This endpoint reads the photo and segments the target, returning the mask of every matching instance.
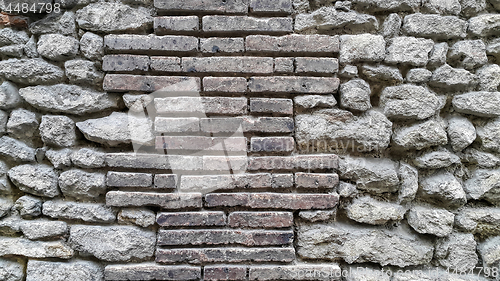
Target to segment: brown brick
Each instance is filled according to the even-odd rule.
[[[266,193],[215,193],[205,195],[205,207],[219,207],[223,206],[228,207],[236,207],[234,206],[246,207],[254,209],[262,209],[266,208],[275,209],[297,210],[302,209],[331,209],[337,205],[339,197],[337,194],[294,194]]]
[[[239,13],[246,14],[248,11],[248,5],[246,1],[236,0],[203,0],[205,1],[195,0],[174,1],[168,0],[155,0],[154,5],[157,9],[175,12],[175,11],[202,12],[232,13]]]
[[[294,175],[292,174],[273,174],[272,177],[272,188],[292,188],[294,185]]]
[[[223,263],[256,262],[292,262],[295,258],[295,249],[291,247],[289,248],[214,248],[192,249],[157,249],[156,256],[156,262],[159,263],[186,263],[185,262],[193,264],[214,263]]]
[[[184,227],[207,226],[225,226],[226,217],[224,212],[176,212],[174,213],[158,213],[156,222],[161,226],[164,227]]]
[[[242,93],[246,92],[247,88],[247,82],[246,78],[240,77],[203,77],[203,90],[206,92],[225,92],[238,93]]]
[[[182,68],[184,72],[198,72],[205,73],[209,72],[228,73],[245,73],[266,74],[273,73],[274,62],[272,57],[253,57],[239,56],[237,57],[182,57]]]
[[[141,264],[111,265],[105,267],[105,279],[108,280],[177,280],[179,281],[184,280],[200,280],[201,276],[201,267],[189,266],[164,266],[151,263],[145,263]]]
[[[219,265],[213,266],[204,266],[204,280],[209,281],[241,281],[246,280],[247,266],[241,266]]]
[[[109,167],[118,168],[147,169],[170,170],[202,170],[203,164],[203,158],[198,156],[171,155],[155,154],[145,154],[123,153],[108,153],[106,156],[106,163]]]
[[[277,37],[266,35],[251,35],[246,37],[245,44],[246,51],[268,52],[291,53],[325,53],[329,54],[339,52],[340,46],[339,36],[319,35],[302,35],[295,34]]]
[[[271,187],[272,183],[272,178],[271,174],[265,173],[261,173],[257,174],[245,174],[223,175],[183,175],[181,178],[180,190],[187,192],[198,191],[196,190],[202,191],[225,190],[243,188],[262,188]]]
[[[170,57],[156,56],[152,56],[154,57],[150,57],[150,67],[152,71],[163,72],[180,72],[181,70],[181,59],[177,57]]]
[[[105,71],[148,71],[150,62],[149,56],[137,55],[107,55],[103,57],[103,62],[102,69]]]
[[[261,18],[242,16],[205,16],[202,18],[203,32],[248,32],[271,33],[278,33],[293,32],[293,22],[292,18],[281,17]]]
[[[295,147],[295,142],[293,137],[251,137],[251,152],[290,152],[294,151]]]
[[[291,281],[302,280],[312,280],[323,281],[341,280],[341,267],[337,264],[309,265],[305,264],[304,265],[282,266],[255,266],[249,268],[249,280],[269,281],[273,280],[287,280]]]
[[[291,13],[292,11],[292,0],[250,0],[250,5],[249,5],[252,12],[257,13],[261,12],[262,13]]]
[[[249,88],[250,92],[267,92],[290,93],[309,93],[324,94],[337,92],[340,81],[338,78],[324,77],[304,77],[282,76],[275,76],[273,77],[252,77],[249,81]]]
[[[199,18],[196,16],[164,16],[162,17],[154,17],[154,29],[156,34],[159,35],[171,34],[177,32],[182,32],[199,31]]]
[[[248,161],[246,156],[203,156],[203,171],[224,171],[226,172],[231,170],[236,173],[246,171],[247,167]]]
[[[184,150],[191,150],[218,151],[228,151],[232,152],[236,151],[247,152],[247,139],[244,137],[215,137],[193,136],[164,136],[162,137],[156,137],[156,148],[159,149]]]
[[[228,226],[236,228],[244,227],[257,228],[284,228],[293,226],[293,213],[289,212],[234,212],[228,215]]]
[[[243,132],[255,132],[278,133],[289,133],[294,131],[294,122],[292,118],[286,117],[250,117],[216,118],[202,118],[200,121],[201,131],[210,133],[231,132],[237,132],[241,125]]]
[[[198,51],[198,38],[191,36],[169,35],[164,36],[148,35],[120,34],[113,34],[104,36],[104,44],[107,49],[111,51],[116,51],[139,52],[143,53],[148,52],[194,52]]]
[[[107,173],[106,182],[107,186],[112,187],[143,187],[147,188],[152,186],[153,178],[152,174],[146,173],[140,173],[120,172],[116,172],[110,171]]]
[[[294,70],[294,58],[290,58],[286,57],[284,58],[275,58],[274,61],[274,72],[277,73],[292,73]]]
[[[28,27],[29,19],[30,18],[22,16],[16,15],[11,15],[4,12],[0,12],[0,26],[11,27],[26,28]]]
[[[253,157],[249,157],[248,168],[250,170],[290,170],[301,169],[310,170],[333,169],[338,169],[338,156],[333,154],[320,154],[318,155],[308,155],[286,156],[275,156]]]
[[[248,246],[271,246],[288,245],[292,243],[294,235],[293,231],[276,231],[254,230],[236,230],[214,229],[205,229],[201,230],[197,229],[185,230],[170,230],[160,229],[158,233],[158,240],[157,245],[162,246],[179,246],[189,245],[193,246],[206,245],[226,245],[230,244]]]
[[[244,42],[244,38],[234,38],[214,37],[209,38],[200,38],[200,51],[207,53],[241,53],[245,51]]]
[[[323,73],[328,74],[337,73],[339,69],[338,59],[334,58],[322,58],[300,57],[296,57],[295,60],[295,73]]]
[[[200,131],[200,123],[199,118],[193,117],[180,118],[170,117],[155,117],[155,131],[161,133],[191,133]]]
[[[157,189],[173,189],[177,188],[177,175],[175,174],[156,174],[154,177],[154,188]]]
[[[295,183],[298,188],[333,188],[337,186],[339,182],[339,176],[336,174],[329,174],[307,173],[295,173]]]
[[[106,74],[103,85],[104,90],[115,92],[137,91],[150,92],[154,92],[160,90],[166,91],[168,89],[188,91],[200,91],[200,78],[196,77],[165,76],[146,76],[122,74]],[[177,88],[180,84],[184,88],[178,89]]]
[[[232,115],[245,114],[247,111],[247,99],[243,97],[231,98],[233,97],[167,97],[165,98],[158,98],[154,100],[155,106],[157,113],[163,114],[178,113],[194,113],[217,114],[223,114]]]
[[[202,195],[198,193],[155,193],[133,192],[110,191],[106,195],[106,205],[114,207],[134,207],[151,206],[160,207],[164,209],[184,209],[201,208],[202,204]]]
[[[290,99],[268,98],[250,98],[250,112],[261,113],[283,114],[292,115],[293,113],[293,101]]]

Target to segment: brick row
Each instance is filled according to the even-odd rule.
[[[169,213],[163,212],[158,214],[156,220],[159,226],[166,227],[185,227],[208,226],[226,226],[226,217],[224,212],[181,212]]]
[[[221,133],[250,132],[281,133],[291,133],[294,129],[294,124],[293,119],[286,117],[248,117],[214,118],[206,118],[188,117],[184,118],[158,117],[155,120],[155,131],[161,133],[187,133],[192,132]],[[256,138],[254,142],[260,142],[254,147],[261,149],[256,151],[281,151],[292,151],[294,147],[293,139],[288,138],[271,137],[267,138]],[[157,148],[162,149],[173,149],[182,143],[174,144],[173,142],[183,141],[182,137],[166,137],[157,139]],[[211,139],[199,137],[185,137],[190,139],[190,141],[197,142],[201,145],[198,149],[204,149],[208,144],[215,145],[224,139]],[[173,113],[175,105],[170,104],[168,109],[163,108],[166,111],[172,109],[169,113]],[[184,150],[188,147],[195,147],[194,144],[183,144]],[[235,113],[234,109],[230,109],[230,111],[224,113]],[[196,105],[190,109],[197,111]],[[162,143],[168,143],[165,148]],[[241,147],[238,139],[238,148]],[[228,145],[234,144],[228,141]],[[216,150],[221,150],[219,146]]]
[[[285,115],[293,115],[293,102],[291,99],[269,98],[250,98],[250,104],[249,108],[250,112],[257,113],[282,114]]]
[[[268,18],[241,16],[230,16],[214,15],[212,16],[204,16],[202,19],[202,30],[205,32],[212,32],[243,33],[289,33],[293,32],[293,19],[286,17],[274,17]]]
[[[189,97],[174,97],[156,98],[154,101],[156,112],[159,114],[172,114],[195,113],[215,114],[232,115],[241,115],[247,113],[247,98],[241,97],[231,98],[233,97]]]
[[[292,194],[270,193],[213,193],[205,195],[205,203],[206,207],[244,207],[254,209],[263,209],[267,208],[272,209],[298,210],[319,209],[327,209],[334,208],[337,204],[340,197],[336,194]]]
[[[170,35],[163,36],[151,35],[119,34],[112,34],[104,36],[104,45],[107,50],[112,51],[143,52],[176,52],[180,53],[185,52],[197,52],[199,49],[199,41],[197,37],[192,36]]]
[[[200,123],[201,131],[209,133],[233,133],[238,131],[247,132],[283,133],[290,133],[294,131],[294,120],[289,117],[258,117],[246,116],[244,117],[220,118],[201,118]]]
[[[212,37],[210,38],[200,38],[200,51],[204,53],[241,53],[245,51],[245,43],[244,38],[232,37]]]
[[[181,150],[225,151],[232,152],[247,152],[247,139],[244,137],[215,137],[193,136],[164,136],[162,137],[156,137],[156,141],[155,143],[156,149]]]
[[[295,150],[295,141],[293,137],[252,137],[251,139],[250,150],[253,152],[291,152]]]
[[[321,94],[336,93],[338,89],[340,82],[339,78],[321,77],[311,77],[277,76],[271,77],[251,77],[249,80],[248,88],[250,92],[259,93],[263,92],[278,93],[314,93]]]
[[[142,92],[169,91],[186,91],[199,92],[201,88],[201,80],[197,77],[165,76],[146,76],[123,74],[107,74],[104,79],[103,86],[104,90],[114,92],[140,91]]]
[[[331,189],[336,187],[339,182],[339,178],[338,174],[332,173],[327,174],[307,173],[303,173],[297,172],[299,173],[295,173],[295,183],[298,188],[313,188],[311,189],[320,188],[327,188]]]
[[[185,209],[202,208],[202,195],[198,193],[159,193],[133,192],[111,191],[106,194],[106,205],[113,207],[137,207],[148,206],[159,207],[165,209]]]
[[[272,187],[272,175],[267,173],[260,174],[246,174],[224,175],[184,175],[181,177],[180,190],[185,192],[200,191],[207,192],[217,190],[226,190],[242,188],[263,188]]]
[[[236,56],[234,57],[186,57],[182,58],[182,70],[185,72],[190,72],[209,73],[213,72],[234,73],[266,74],[274,73],[274,60],[270,57],[262,57]]]
[[[234,212],[229,214],[228,219],[228,226],[236,228],[242,228],[246,227],[251,228],[285,228],[293,226],[293,213],[289,212]]]
[[[280,36],[258,35],[251,35],[246,37],[245,44],[245,50],[248,52],[268,52],[284,54],[285,53],[321,53],[330,54],[340,52],[340,43],[339,36],[319,35],[303,35],[293,34],[291,35]]]
[[[196,16],[165,16],[161,17],[154,17],[154,30],[157,35],[164,35],[173,33],[178,32],[191,32],[200,30],[199,22],[199,18]]]
[[[186,11],[191,12],[224,13],[245,14],[249,12],[256,13],[292,13],[292,0],[252,0],[248,1],[234,0],[207,0],[203,1],[195,0],[178,1],[162,0],[154,0],[154,6],[161,11],[178,12]]]
[[[170,266],[158,265],[154,263],[145,263],[141,264],[113,265],[105,266],[105,280],[177,280],[181,281],[190,280],[200,280],[201,276],[201,267],[191,266]]]
[[[261,170],[293,170],[300,169],[309,170],[332,169],[337,169],[339,161],[338,156],[333,154],[319,154],[317,155],[308,155],[286,156],[274,156],[252,157],[248,157],[248,170],[252,171]]]

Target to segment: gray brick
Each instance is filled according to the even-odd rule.
[[[197,77],[164,76],[146,76],[122,74],[106,74],[103,84],[104,90],[109,91],[116,92],[137,91],[152,92],[160,90],[166,90],[171,89],[175,90],[194,91],[198,92],[200,89],[201,80]],[[185,88],[178,89],[177,85],[180,85]]]
[[[254,228],[284,228],[293,226],[293,212],[234,212],[228,215],[228,226],[235,228],[245,227]]]
[[[279,73],[290,73],[294,72],[294,58],[288,58],[284,57],[286,58],[275,58],[274,63],[274,72]]]
[[[303,35],[294,34],[278,37],[266,35],[251,35],[246,37],[245,45],[246,51],[268,52],[291,53],[327,53],[329,54],[339,52],[340,49],[339,36],[319,35]]]
[[[250,98],[250,112],[261,113],[281,114],[292,115],[293,113],[293,103],[291,99],[267,98]]]
[[[340,277],[343,272],[338,264],[326,264],[324,265],[304,265],[282,266],[257,266],[249,268],[249,280],[267,281],[274,280],[287,280],[291,281],[300,280],[314,280],[321,281],[340,280]]]
[[[290,152],[294,151],[295,147],[295,142],[293,137],[251,137],[251,152]]]
[[[155,0],[154,5],[157,9],[161,10],[172,11],[207,12],[230,13],[237,13],[246,14],[248,11],[248,5],[246,1],[242,0],[206,0],[202,1],[198,0],[173,1],[169,0]]]
[[[156,149],[179,150],[213,151],[243,152],[246,152],[247,148],[247,141],[245,137],[216,137],[194,136],[158,136],[156,139]]]
[[[334,58],[320,58],[297,57],[295,60],[295,73],[325,73],[329,74],[338,72],[339,66],[338,59]]]
[[[190,36],[183,36],[169,35],[165,36],[147,35],[121,34],[114,34],[110,35],[106,35],[104,39],[104,44],[107,49],[113,51],[154,52],[194,52],[198,51],[198,38]]]
[[[176,32],[180,32],[199,31],[199,18],[196,16],[164,16],[162,17],[154,17],[154,24],[155,34],[160,35],[171,34]]]
[[[247,156],[203,156],[203,167],[204,171],[222,171],[226,172],[230,170],[234,172],[234,173],[238,173],[245,172],[247,168]]]
[[[292,170],[301,169],[310,170],[333,169],[338,169],[339,160],[337,155],[331,154],[320,154],[316,155],[308,155],[286,156],[275,156],[253,157],[249,157],[248,161],[248,170]]]
[[[230,263],[249,262],[292,262],[295,258],[295,251],[293,247],[287,248],[214,248],[192,249],[157,249],[156,258],[156,263],[185,263],[187,262],[193,264],[216,263],[221,263],[226,262]]]
[[[207,53],[239,53],[244,52],[245,47],[244,46],[244,38],[225,38],[214,37],[210,38],[200,38],[200,51]]]
[[[336,174],[329,173],[331,174],[309,173],[303,173],[297,172],[299,173],[295,173],[295,183],[298,188],[326,188],[333,189],[338,185],[339,181],[339,176]]]
[[[225,92],[238,93],[242,93],[246,92],[247,88],[247,82],[246,78],[240,77],[203,77],[203,90],[206,92]]]
[[[251,11],[255,13],[259,12],[266,13],[272,13],[270,12],[277,13],[291,13],[292,11],[292,0],[250,0],[250,7]]]
[[[200,72],[204,73],[209,72],[234,73],[251,73],[262,74],[273,73],[273,64],[274,66],[273,58],[259,57],[184,57],[182,60],[182,68],[184,72]]]
[[[168,170],[172,169],[177,170],[201,170],[203,166],[202,157],[196,156],[171,155],[155,154],[146,154],[124,153],[108,153],[106,156],[106,163],[109,167],[116,168],[148,169]]]
[[[155,131],[159,133],[191,133],[200,131],[200,122],[199,118],[193,117],[179,118],[171,117],[173,118],[167,117],[155,117]]]
[[[261,173],[257,174],[245,174],[223,175],[183,175],[181,179],[180,190],[185,192],[202,191],[206,191],[239,189],[266,188],[271,187],[272,183],[272,178],[271,174],[265,173]]]
[[[143,263],[141,264],[113,265],[109,265],[105,267],[105,279],[108,280],[177,280],[179,281],[192,280],[200,280],[201,276],[201,267],[191,266],[164,266],[153,263]]]
[[[255,230],[226,230],[222,229],[200,230],[170,230],[160,229],[158,233],[158,241],[157,245],[164,246],[193,245],[191,246],[206,245],[223,245],[234,244],[246,246],[270,246],[287,245],[293,243],[293,231],[277,231]]]
[[[120,172],[116,172],[110,171],[107,173],[106,182],[107,186],[112,187],[143,187],[147,188],[152,186],[153,178],[152,174],[146,173],[140,173]]]
[[[156,174],[154,177],[154,188],[157,189],[173,189],[177,188],[177,175],[175,174]]]
[[[203,31],[208,32],[250,32],[273,33],[280,33],[293,32],[293,23],[292,18],[279,17],[267,18],[259,18],[243,16],[204,16],[202,19]]]
[[[148,56],[138,55],[107,55],[103,57],[103,62],[102,69],[105,71],[148,71],[150,63],[150,60]]]
[[[205,207],[243,207],[255,209],[262,209],[266,208],[273,209],[297,210],[320,209],[329,209],[334,208],[337,204],[340,197],[336,194],[294,194],[272,193],[210,193],[205,196]]]
[[[292,188],[294,185],[294,175],[292,174],[272,174],[272,188]]]
[[[213,266],[204,266],[204,280],[207,281],[242,280],[246,280],[247,270],[247,266],[238,266],[218,265]]]
[[[217,114],[235,115],[244,114],[247,112],[247,98],[215,97],[168,97],[166,98],[158,98],[154,100],[157,113],[163,114],[176,113],[194,113]]]
[[[152,71],[165,72],[180,72],[181,70],[181,59],[177,57],[168,57],[152,56],[154,57],[150,57],[150,67]]]
[[[202,195],[198,193],[155,193],[133,192],[111,191],[106,194],[106,205],[113,207],[140,207],[147,206],[160,207],[164,209],[186,209],[201,208],[202,204]]]
[[[158,213],[157,218],[157,222],[159,226],[166,227],[183,227],[206,226],[225,226],[226,217],[223,211],[219,211],[215,212],[192,212]]]
[[[251,77],[249,83],[249,88],[250,92],[266,92],[289,93],[315,93],[320,94],[333,93],[337,92],[340,82],[338,78],[322,77],[303,77],[281,76],[276,76],[272,77]]]

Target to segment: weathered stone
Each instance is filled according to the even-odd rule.
[[[296,105],[306,109],[319,108],[329,108],[335,106],[337,103],[336,99],[331,95],[307,95],[303,96],[296,96],[294,99],[295,106]]]
[[[498,0],[489,0],[489,1],[497,11],[500,11],[500,1]]]
[[[67,11],[62,14],[58,13],[50,13],[44,18],[31,24],[30,27],[30,32],[35,35],[46,34],[76,35],[76,30],[75,15],[72,11]]]
[[[378,83],[384,82],[390,84],[400,84],[404,81],[401,73],[399,69],[395,67],[382,65],[373,66],[365,64],[361,66],[361,72],[365,75],[368,80]]]
[[[403,203],[412,202],[410,201],[414,200],[418,191],[419,184],[418,181],[419,178],[417,169],[402,161],[401,160],[399,167],[398,174],[400,178],[400,188],[398,196],[398,202]]]
[[[476,242],[473,235],[469,233],[454,232],[447,237],[438,239],[436,245],[435,257],[438,261],[440,265],[446,268],[457,270],[462,272],[474,269],[478,261],[478,256],[476,253]]]
[[[421,1],[417,0],[391,0],[387,1],[381,0],[355,0],[352,2],[360,6],[360,8],[367,9],[374,11],[415,11],[420,5]]]
[[[0,137],[0,155],[6,156],[17,162],[21,161],[26,162],[31,162],[35,160],[35,150],[24,143],[20,141],[14,139],[7,136]]]
[[[442,106],[440,100],[436,95],[425,88],[420,86],[410,85],[402,85],[400,86],[386,87],[382,92],[380,98],[380,106],[384,108],[384,113],[388,118],[401,119],[417,119],[419,120],[426,119],[438,113]]]
[[[391,277],[383,271],[377,268],[365,267],[358,267],[354,265],[352,266],[347,267],[343,270],[345,270],[349,272],[344,280],[349,281],[390,281]]]
[[[66,75],[70,81],[70,82],[80,84],[84,84],[99,85],[102,81],[104,77],[104,73],[98,70],[98,69],[93,62],[86,60],[78,59],[73,60],[64,62]]]
[[[479,90],[482,91],[489,91],[491,92],[500,91],[500,66],[495,64],[491,64],[493,65],[488,65],[484,66],[476,71],[476,76],[478,77],[479,81]]]
[[[27,239],[14,237],[0,237],[0,256],[9,256],[13,255],[39,259],[48,258],[52,258],[69,259],[74,256],[74,252],[72,248],[63,241],[51,242],[32,241]]]
[[[362,197],[353,200],[353,201],[350,205],[346,207],[346,212],[348,217],[353,220],[361,223],[365,223],[373,225],[381,225],[386,223],[390,221],[394,222],[398,222],[402,220],[406,212],[405,208],[400,205],[392,203],[383,202],[375,200],[370,197]]]
[[[417,13],[405,16],[403,23],[403,31],[412,36],[436,39],[437,40],[443,40],[459,38],[464,38],[467,34],[467,22],[454,16],[443,16],[437,15]]]
[[[448,54],[448,59],[452,61],[456,61],[458,65],[462,66],[466,69],[470,70],[487,63],[488,59],[486,55],[486,46],[483,41],[479,40],[465,40],[463,41],[459,41],[452,45]]]
[[[455,222],[458,227],[469,232],[481,235],[482,237],[486,237],[500,234],[500,212],[498,208],[490,207],[484,208],[466,208],[462,210],[459,214],[457,214]]]
[[[51,60],[58,61],[62,61],[70,59],[74,57],[78,54],[79,46],[79,42],[74,37],[61,35],[62,34],[45,34],[40,36],[37,46],[37,51],[41,56]]]
[[[37,49],[37,43],[34,35],[32,35],[30,39],[24,46],[24,52],[28,58],[35,58],[39,57],[39,55]]]
[[[454,108],[457,112],[474,115],[482,117],[493,117],[500,116],[500,92],[471,92],[465,94],[454,96],[452,103]]]
[[[479,244],[478,249],[481,256],[483,262],[483,266],[486,268],[496,268],[500,263],[500,237],[495,237],[487,239],[484,243]]]
[[[0,197],[0,218],[1,218],[7,215],[10,211],[14,204],[14,203],[11,198],[4,198]]]
[[[386,38],[390,38],[398,36],[400,32],[401,24],[402,26],[402,20],[401,18],[398,14],[394,13],[387,16],[382,26],[382,35]]]
[[[102,2],[89,4],[76,12],[76,20],[80,28],[86,30],[109,33],[113,32],[134,31],[145,31],[153,26],[153,20],[150,9],[142,7],[134,8],[120,3]]]
[[[365,61],[373,61],[371,62],[383,61],[386,55],[386,44],[383,36],[378,35],[364,34],[358,35],[344,35],[340,37],[340,63],[344,64]]]
[[[429,58],[428,56],[434,45],[434,43],[432,40],[412,37],[397,37],[393,38],[387,50],[387,55],[384,61],[391,64],[407,64],[415,66],[425,66],[427,63]]]
[[[24,44],[28,42],[29,38],[28,34],[24,31],[19,31],[8,27],[1,30],[0,31],[0,46],[13,45],[20,44]]]
[[[464,189],[468,196],[468,198],[471,198],[475,200],[483,199],[493,204],[498,204],[500,197],[500,170],[493,170],[477,169],[473,174],[471,178],[464,183]]]
[[[346,108],[354,110],[365,111],[373,107],[370,102],[371,90],[370,85],[361,79],[355,79],[340,85],[340,93],[341,105]]]
[[[8,59],[0,62],[0,75],[4,76],[7,79],[17,83],[33,85],[60,83],[64,75],[64,73],[62,69],[41,59]]]
[[[500,14],[483,14],[476,17],[471,18],[469,21],[469,32],[478,37],[483,37],[493,35],[500,35]]]
[[[73,120],[68,117],[64,116],[56,116],[44,115],[40,124],[40,135],[43,142],[47,145],[52,145],[64,147],[68,147],[74,145],[76,140],[75,124]]]
[[[406,149],[415,149],[420,150],[428,147],[440,145],[444,145],[448,143],[447,135],[445,130],[445,126],[444,122],[434,120],[430,120],[407,127],[403,127],[395,131],[394,135],[393,140],[397,145],[401,146]]]
[[[75,169],[61,173],[59,177],[59,185],[62,192],[65,196],[72,197],[80,199],[95,198],[102,194],[106,191],[106,185],[105,174],[101,173],[92,173],[86,172],[82,170]]]
[[[91,32],[87,32],[80,38],[80,51],[84,57],[90,60],[101,60],[104,54],[104,39],[100,36]]]
[[[335,149],[350,147],[357,147],[358,151],[384,150],[389,144],[392,131],[392,123],[381,113],[371,110],[366,112],[359,117],[355,118],[353,114],[347,111],[336,109],[323,109],[310,114],[300,114],[295,117],[296,127],[296,138],[299,146],[310,144],[314,141],[325,141]]]
[[[21,217],[26,218],[36,217],[42,214],[42,201],[36,197],[35,197],[28,195],[24,195],[17,200],[14,205],[13,208],[18,211],[21,216]]]
[[[339,74],[341,77],[348,78],[354,78],[358,77],[359,74],[358,67],[354,65],[347,65],[343,67]]]
[[[446,91],[462,90],[474,87],[477,83],[475,75],[464,69],[460,69],[454,68],[446,64],[440,67],[434,71],[429,84],[434,87],[439,88]]]
[[[418,157],[414,161],[415,165],[420,168],[435,169],[444,168],[454,164],[460,164],[460,158],[454,154],[445,149],[426,153]]]
[[[83,148],[77,151],[76,151],[71,154],[71,162],[76,166],[83,168],[100,168],[105,166],[105,162],[106,154],[100,151],[93,149],[87,148]]]
[[[81,220],[86,222],[107,223],[113,223],[116,219],[116,212],[112,209],[103,204],[91,203],[81,203],[58,200],[46,201],[43,205],[42,211],[44,215],[52,218],[70,220]]]
[[[337,73],[339,68],[338,59],[334,58],[324,58],[302,57],[296,57],[294,62],[295,66],[295,73],[312,73],[317,74],[322,73],[329,74],[333,73]]]
[[[9,170],[8,175],[12,182],[22,191],[35,195],[47,197],[57,197],[60,193],[57,183],[57,175],[51,167],[44,165],[35,165],[25,164],[27,165],[16,166]]]
[[[453,15],[457,15],[461,12],[461,8],[460,1],[458,0],[443,1],[437,0],[423,0],[423,7],[430,13],[436,14]]]
[[[312,222],[324,221],[335,220],[335,215],[336,217],[337,210],[316,210],[314,211],[300,211],[299,213],[299,217],[307,221]]]
[[[187,32],[198,31],[200,23],[199,22],[199,18],[196,16],[164,16],[160,17],[154,17],[154,24],[155,34],[160,35],[169,34],[177,32]]]
[[[113,112],[110,116],[97,119],[91,119],[82,122],[78,122],[76,125],[88,140],[112,146],[116,146],[125,143],[151,144],[155,137],[152,134],[152,123],[150,119],[141,117],[137,117],[125,113]]]
[[[486,48],[487,54],[492,55],[498,57],[500,56],[500,38],[496,38],[496,39],[491,40],[487,46],[487,50]]]
[[[9,116],[8,115],[5,111],[1,110],[0,111],[0,135],[2,135],[6,133],[7,131],[6,127],[8,120]]]
[[[0,280],[9,281],[22,281],[24,277],[24,266],[20,263],[15,261],[4,259],[0,259]]]
[[[213,37],[211,38],[200,38],[200,50],[205,53],[242,53],[245,49],[245,43],[243,38],[221,38]]]
[[[424,68],[416,68],[414,69],[410,69],[407,74],[406,77],[406,81],[410,83],[426,83],[430,80],[432,76],[432,72]]]
[[[421,178],[420,183],[422,195],[424,198],[428,198],[436,202],[445,206],[455,207],[459,207],[463,205],[467,202],[465,193],[460,182],[456,179],[454,175],[448,172],[439,172],[433,175]]]
[[[35,113],[22,108],[12,110],[9,119],[6,126],[7,127],[7,131],[10,135],[15,136],[21,139],[33,137],[37,130],[39,125],[38,119]]]
[[[151,258],[154,255],[156,243],[156,232],[143,230],[137,227],[129,226],[112,226],[106,227],[98,226],[74,225],[71,226],[69,242],[75,250],[79,251],[82,255],[91,255],[101,260],[113,262],[126,261],[137,261]]]
[[[0,220],[0,234],[8,236],[12,236],[16,235],[21,232],[20,227],[20,226],[22,222],[21,218],[16,214],[16,212],[11,210],[10,213],[11,215],[4,218]]]
[[[448,121],[448,136],[453,149],[455,152],[461,151],[473,143],[476,138],[476,131],[474,126],[467,118],[460,116],[452,116]]]
[[[273,76],[269,77],[263,76],[261,77],[251,77],[248,83],[248,89],[252,92],[259,93],[263,92],[280,93],[290,93],[313,94],[331,94],[336,92],[341,81],[337,78],[296,76]]]
[[[439,44],[435,44],[433,49],[431,50],[429,60],[427,65],[433,69],[441,66],[445,64],[447,59],[447,55],[449,48],[448,43],[437,43]]]
[[[66,280],[83,281],[104,281],[103,267],[95,262],[87,261],[82,261],[76,260],[69,262],[52,262],[46,261],[28,260],[26,281],[62,281]]]
[[[398,190],[399,180],[396,168],[398,164],[388,159],[370,158],[354,158],[346,156],[339,162],[339,174],[342,179],[347,179],[355,181],[358,189],[374,193],[378,193],[393,192]]]
[[[201,267],[197,266],[167,266],[159,265],[153,262],[151,263],[147,263],[120,265],[108,265],[105,269],[105,275],[107,280],[159,280],[163,279],[180,280],[191,280],[193,281],[201,279]],[[211,266],[205,266],[205,280],[213,280],[208,278],[207,269]],[[224,266],[224,270],[227,272],[232,267]],[[246,267],[245,270],[245,277],[246,275]]]
[[[480,167],[487,168],[493,168],[500,164],[500,158],[496,156],[493,154],[477,150],[477,149],[470,148],[465,150],[463,156],[462,161],[467,162],[471,164],[476,164]]]
[[[43,86],[27,87],[20,90],[20,95],[31,105],[39,109],[48,111],[80,115],[102,111],[108,109],[117,108],[119,99],[118,95],[108,94],[105,92],[98,92],[94,90],[73,85],[57,84],[59,85],[47,86]]]
[[[354,11],[342,12],[337,10],[333,7],[323,7],[308,14],[300,14],[296,16],[294,28],[296,32],[300,32],[313,29],[320,30],[338,30],[345,33],[355,33],[375,31],[379,25],[377,19],[373,16],[365,14],[360,14]]]
[[[447,236],[452,233],[453,228],[454,218],[454,214],[444,209],[440,209],[420,206],[415,206],[410,209],[408,216],[408,224],[416,231],[423,234],[431,234],[435,235],[439,237],[443,237]]]
[[[434,247],[429,242],[418,239],[418,237],[406,231],[400,231],[396,232],[380,228],[362,228],[336,223],[329,225],[322,225],[318,224],[310,226],[300,226],[298,232],[298,253],[302,258],[309,259],[319,259],[336,260],[341,258],[348,263],[358,263],[369,262],[378,263],[383,266],[388,265],[394,265],[402,267],[429,263],[433,256]],[[377,244],[372,242],[377,240]]]
[[[487,123],[483,126],[477,128],[477,134],[480,140],[481,140],[482,146],[488,150],[494,151],[496,152],[500,152],[500,116]]]
[[[6,163],[0,160],[0,194],[7,193],[5,194],[9,194],[12,192],[12,188],[11,187],[10,182],[7,177],[7,173],[9,169],[9,168],[6,164]]]
[[[65,222],[57,221],[35,220],[33,221],[26,221],[21,223],[20,227],[25,237],[31,240],[51,239],[58,238],[62,237],[68,233],[68,226]]]
[[[203,32],[246,32],[244,33],[252,32],[275,33],[287,33],[293,31],[293,22],[291,18],[283,17],[276,17],[262,18],[242,16],[232,16],[219,15],[215,16],[204,16],[202,19]]]
[[[462,14],[466,17],[471,17],[477,14],[486,9],[486,0],[460,0],[461,6],[461,10]]]
[[[0,109],[9,109],[17,107],[22,101],[21,97],[19,95],[19,91],[18,87],[14,84],[8,81],[4,81],[0,86]]]
[[[62,169],[62,168],[71,166],[71,160],[70,156],[73,150],[65,148],[67,149],[54,150],[56,149],[50,149],[44,154],[56,169]]]
[[[118,223],[131,223],[143,227],[148,227],[154,225],[156,221],[156,214],[152,211],[146,208],[125,208],[120,211],[118,215]]]
[[[55,3],[59,3],[60,4],[62,8],[72,8],[76,6],[82,6],[87,5],[91,3],[97,2],[97,0],[55,0]],[[129,0],[129,2],[131,1],[133,0]],[[125,0],[124,2],[126,2]]]
[[[0,47],[0,54],[3,55],[10,57],[21,58],[23,55],[24,45],[19,44],[17,45],[12,45],[8,46]]]

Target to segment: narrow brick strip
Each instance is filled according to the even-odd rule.
[[[214,193],[205,195],[205,207],[245,207],[253,209],[277,209],[292,210],[325,209],[330,209],[335,207],[339,200],[339,196],[336,194],[293,194],[271,193]]]
[[[117,265],[108,265],[105,269],[105,280],[173,280],[183,281],[192,280],[200,280],[201,276],[201,267],[189,266],[164,266],[153,263],[145,263],[141,264]]]
[[[224,212],[180,212],[170,213],[165,212],[161,213],[158,213],[156,220],[159,226],[166,227],[179,227],[212,226],[224,226],[226,218]]]
[[[139,91],[147,92],[164,91],[190,91],[199,92],[201,88],[201,80],[197,77],[165,76],[147,76],[124,74],[107,74],[104,79],[103,86],[104,90],[114,92]]]
[[[151,206],[160,207],[164,209],[172,209],[201,208],[202,204],[202,195],[199,193],[155,193],[133,192],[111,191],[106,194],[106,205],[114,207],[136,207]]]

